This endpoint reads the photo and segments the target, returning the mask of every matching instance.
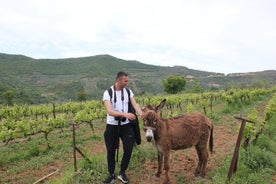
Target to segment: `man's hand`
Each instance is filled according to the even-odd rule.
[[[136,118],[136,116],[132,113],[127,113],[126,112],[125,117],[130,120],[135,120]]]

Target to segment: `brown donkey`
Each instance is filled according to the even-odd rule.
[[[164,184],[170,183],[169,176],[169,160],[170,150],[176,150],[189,148],[195,146],[198,155],[199,161],[195,173],[196,176],[204,176],[206,172],[206,168],[208,157],[208,139],[209,141],[209,148],[212,153],[213,147],[213,125],[209,118],[204,115],[200,113],[189,113],[181,116],[168,119],[160,118],[157,112],[164,107],[166,100],[165,98],[160,104],[155,107],[149,105],[143,108],[142,121],[143,119],[143,128],[146,133],[146,137],[147,141],[152,142],[156,146],[158,153],[158,170],[156,174],[157,177],[160,177],[162,166],[163,158],[164,160],[165,179]]]

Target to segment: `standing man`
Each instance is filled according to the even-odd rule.
[[[104,133],[104,138],[106,146],[107,152],[107,158],[109,177],[103,182],[106,184],[110,184],[116,182],[115,173],[115,157],[116,149],[119,145],[119,139],[120,137],[123,144],[123,155],[120,166],[120,171],[118,177],[123,183],[128,183],[129,181],[125,173],[128,167],[132,152],[135,141],[134,129],[130,123],[130,120],[135,120],[136,118],[135,114],[129,112],[129,102],[131,104],[140,117],[142,113],[140,108],[135,101],[133,92],[129,89],[125,89],[128,84],[128,74],[124,72],[118,72],[117,75],[115,84],[111,87],[112,93],[109,93],[110,89],[105,91],[103,95],[103,99],[105,107],[107,112],[106,129]]]

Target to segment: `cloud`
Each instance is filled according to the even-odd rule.
[[[105,0],[98,1],[94,0],[62,0],[56,1],[52,0],[42,1],[29,0],[23,1],[5,1],[1,3],[0,12],[0,52],[26,55],[37,58],[45,58],[78,57],[102,54],[109,54],[122,59],[135,60],[150,64],[169,66],[182,65],[194,69],[224,73],[256,71],[268,69],[275,69],[276,32],[275,13],[276,2],[269,0],[264,1],[254,0],[239,1],[211,0],[204,1],[198,0],[193,1],[173,0],[153,0],[149,1],[143,0],[135,1],[119,0],[115,1]]]

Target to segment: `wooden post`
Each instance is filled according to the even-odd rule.
[[[75,133],[75,124],[72,124],[73,128],[73,154],[74,164],[74,168],[75,172],[77,172],[77,168],[76,153],[76,149],[74,148],[76,148]]]
[[[230,181],[231,178],[234,172],[235,173],[237,170],[238,159],[239,153],[240,144],[241,142],[243,133],[246,123],[246,122],[255,123],[255,122],[248,120],[244,118],[235,116],[235,119],[241,120],[242,122],[239,132],[236,144],[234,153],[232,159],[230,167],[228,173],[228,180]]]
[[[210,106],[211,116],[213,113],[213,102],[214,98],[213,100],[213,95],[211,95],[210,100]]]
[[[75,129],[76,124],[73,123],[71,124],[73,128],[72,127],[73,131],[73,136],[72,134],[73,138],[73,152],[74,168],[75,172],[77,172],[77,162],[76,153],[79,152],[79,153],[88,163],[92,164],[92,162],[88,159],[89,158],[84,155],[86,154],[82,154],[84,153],[76,146],[76,142],[75,137],[76,136],[75,133],[76,127]]]
[[[56,113],[55,108],[55,104],[53,102],[53,116],[55,120],[56,118]]]

